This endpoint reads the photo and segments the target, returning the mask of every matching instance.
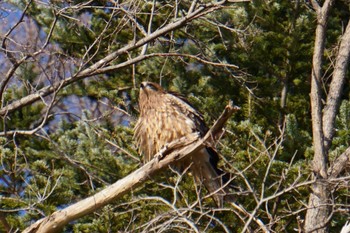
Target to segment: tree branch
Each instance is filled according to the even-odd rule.
[[[321,9],[317,11],[317,24],[315,41],[315,45],[313,57],[311,80],[311,94],[310,92],[311,104],[312,126],[313,137],[314,157],[312,167],[313,171],[318,175],[324,178],[328,177],[326,171],[327,154],[324,148],[324,136],[322,122],[322,104],[321,100],[322,94],[322,69],[325,40],[326,28],[328,20],[329,14],[333,0],[326,0]]]
[[[101,68],[97,70],[92,74],[94,75],[101,74],[109,72],[112,72],[124,67],[137,63],[141,61],[155,57],[185,57],[190,58],[196,60],[201,63],[214,66],[221,67],[225,67],[234,69],[238,69],[239,67],[235,65],[226,63],[214,62],[206,60],[194,55],[177,53],[152,53],[150,54],[140,55],[136,57],[122,63]]]
[[[344,34],[342,37],[338,54],[336,60],[332,81],[328,92],[326,105],[323,112],[323,129],[325,140],[325,150],[328,151],[331,145],[332,140],[334,135],[334,124],[336,116],[338,112],[341,101],[341,94],[345,82],[347,69],[348,67],[350,56],[350,20],[349,20]]]
[[[334,178],[338,177],[339,174],[343,171],[347,164],[350,160],[350,147],[348,147],[333,163],[331,167],[329,168],[328,173],[330,177],[330,178]]]
[[[95,211],[100,208],[110,203],[141,184],[148,179],[155,173],[162,169],[166,168],[169,164],[182,159],[193,152],[201,149],[214,138],[216,134],[220,133],[223,126],[232,114],[240,108],[234,106],[230,103],[219,118],[210,129],[203,138],[199,138],[198,134],[194,133],[190,138],[194,136],[194,140],[189,140],[187,137],[171,142],[155,155],[153,159],[140,168],[94,195],[78,202],[64,209],[57,211],[33,224],[22,232],[25,233],[39,232],[37,233],[51,232],[49,233],[60,231],[64,226],[70,222]]]

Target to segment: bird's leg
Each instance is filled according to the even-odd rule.
[[[184,147],[190,144],[195,142],[199,137],[199,133],[197,132],[195,133],[193,133],[187,136],[184,136],[169,143],[166,143],[153,157],[157,158],[157,162],[158,161],[162,160],[165,156],[174,151]]]

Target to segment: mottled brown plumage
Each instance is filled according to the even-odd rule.
[[[152,156],[156,154],[160,149],[168,143],[195,132],[200,134],[200,136],[204,136],[207,131],[202,115],[187,102],[184,98],[179,95],[174,93],[166,92],[162,87],[155,83],[147,82],[141,83],[139,99],[140,117],[135,127],[135,138],[140,151],[144,156],[146,162],[152,159]],[[210,193],[215,193],[213,197],[218,206],[222,207],[225,193],[222,187],[222,172],[217,168],[218,156],[213,148],[208,147],[187,157],[181,164],[176,164],[177,168],[181,170],[190,165],[190,170],[198,182],[202,182]]]

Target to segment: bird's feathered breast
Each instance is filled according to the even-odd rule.
[[[145,157],[145,161],[149,161],[163,146],[172,141],[195,132],[201,133],[199,135],[204,135],[207,130],[202,115],[198,112],[182,97],[174,93],[168,93],[166,92],[158,86],[155,88],[141,88],[139,99],[140,117],[135,127],[135,138],[139,148]]]
[[[207,131],[202,115],[197,111],[181,96],[173,93],[166,92],[156,83],[143,82],[141,85],[139,99],[140,117],[135,127],[135,136],[139,149],[144,155],[146,162],[150,160],[160,149],[168,143],[185,136],[189,138],[192,133],[198,133],[203,137]],[[214,149],[210,147],[206,147],[193,153],[174,166],[181,171],[185,168],[189,167],[191,172],[195,178],[197,182],[203,183],[215,201],[218,207],[222,207],[225,193],[227,192],[223,189],[222,176],[223,172],[216,167],[219,159],[218,155]]]

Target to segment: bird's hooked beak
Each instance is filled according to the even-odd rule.
[[[143,82],[141,82],[140,87],[142,90],[144,88],[146,84]]]
[[[140,94],[143,93],[148,97],[148,94],[146,90],[147,83],[145,82],[141,82],[140,87]]]

